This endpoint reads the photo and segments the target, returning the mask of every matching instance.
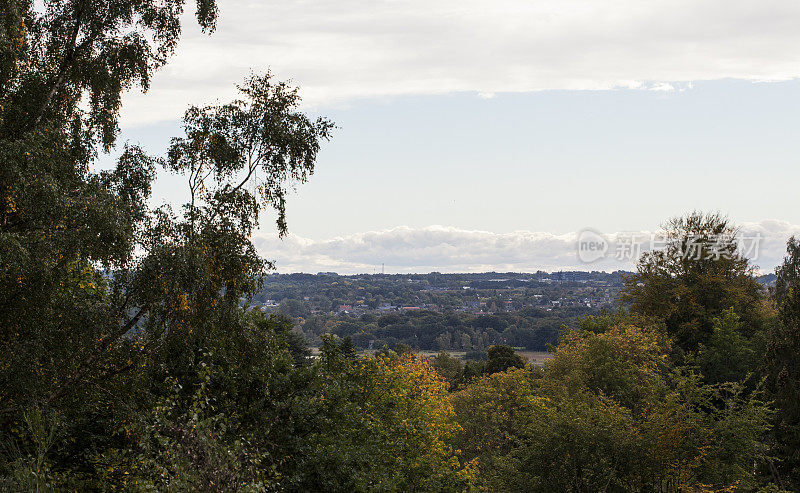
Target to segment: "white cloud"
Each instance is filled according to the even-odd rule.
[[[793,236],[800,239],[800,225],[793,225],[786,221],[772,220],[766,220],[758,222],[741,223],[741,236],[752,238],[759,238],[757,251],[754,252],[755,257],[752,261],[764,272],[772,272],[776,266],[781,264],[786,254],[786,241]]]
[[[661,82],[663,83],[658,83],[649,88],[651,91],[664,92],[672,92],[676,89],[675,88],[672,84],[668,83],[665,83]]]
[[[334,271],[342,273],[371,273],[379,270],[384,263],[388,272],[468,272],[499,271],[534,272],[538,270],[552,271],[561,269],[613,271],[618,269],[631,270],[635,267],[633,261],[615,259],[617,240],[634,235],[640,238],[651,236],[647,231],[604,234],[611,243],[607,258],[589,264],[583,263],[578,259],[576,241],[578,233],[556,235],[549,233],[522,231],[507,233],[466,230],[449,227],[432,226],[424,228],[399,227],[316,241],[291,235],[285,239],[258,237],[253,240],[264,258],[275,260],[279,272],[307,272]],[[743,223],[742,236],[749,237],[761,236],[752,260],[763,272],[771,271],[783,258],[786,240],[793,235],[800,236],[800,226],[783,221],[769,220],[756,223]]]
[[[199,104],[232,97],[234,85],[251,70],[263,71],[271,67],[278,77],[295,79],[309,105],[325,105],[354,99],[413,94],[439,94],[462,91],[486,94],[554,89],[567,90],[602,90],[618,88],[686,88],[689,81],[734,78],[758,81],[791,79],[800,76],[800,3],[793,0],[746,0],[735,2],[720,0],[518,0],[436,0],[363,0],[247,1],[221,1],[221,18],[217,33],[209,38],[198,33],[187,14],[186,34],[172,63],[156,76],[149,95],[131,94],[125,105],[123,122],[128,126],[178,118],[189,103]]]

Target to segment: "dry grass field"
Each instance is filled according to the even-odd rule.
[[[552,353],[541,351],[531,351],[523,350],[521,351],[516,351],[516,353],[523,357],[529,362],[535,365],[539,366],[543,365],[545,361],[552,358]],[[439,353],[438,351],[424,350],[414,352],[416,355],[422,357],[434,357]],[[463,351],[448,351],[449,354],[455,357],[463,360],[467,352]],[[319,348],[315,347],[311,347],[312,354],[315,358],[319,353]],[[370,354],[374,352],[374,350],[364,350],[359,352],[359,354]]]

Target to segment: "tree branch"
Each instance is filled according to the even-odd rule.
[[[51,103],[54,96],[63,83],[67,72],[74,61],[77,44],[77,40],[82,24],[82,19],[83,9],[79,6],[76,13],[75,25],[70,36],[69,43],[65,55],[60,64],[57,77],[55,82],[43,100],[33,125],[34,128],[39,124],[46,110]]]
[[[110,345],[121,337],[135,326],[147,310],[144,308],[139,309],[138,313],[125,324],[115,332],[104,339],[96,350],[80,364],[75,374],[71,377],[44,401],[48,404],[61,397],[72,387],[78,383],[78,382],[94,363]]]

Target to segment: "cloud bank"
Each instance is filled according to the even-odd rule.
[[[302,86],[302,93],[310,105],[324,105],[361,98],[422,94],[440,94],[465,91],[491,98],[495,93],[546,90],[597,90],[635,88],[669,91],[685,89],[690,81],[729,78],[753,80],[779,80],[800,77],[800,2],[793,0],[746,0],[733,2],[722,0],[517,0],[440,0],[433,2],[420,0],[258,1],[221,1],[221,16],[217,31],[210,39],[192,27],[191,13],[187,13],[186,32],[176,57],[155,79],[149,95],[143,96],[134,91],[126,101],[123,118],[124,125],[139,125],[178,118],[189,103],[199,104],[234,96],[234,86],[250,71],[272,70],[280,79],[292,78]]]
[[[635,264],[632,260],[615,258],[613,246],[605,258],[589,263],[580,262],[576,242],[579,232],[558,235],[540,232],[518,231],[507,233],[468,230],[439,226],[430,226],[425,228],[398,227],[323,240],[311,240],[292,235],[284,239],[258,237],[253,240],[263,257],[275,260],[278,271],[283,273],[333,271],[347,274],[380,272],[381,264],[385,264],[386,273],[432,272],[461,272],[506,271],[523,272],[566,270],[632,270]],[[777,220],[768,220],[755,223],[742,223],[741,230],[743,237],[760,237],[757,250],[750,253],[751,260],[765,272],[772,271],[784,257],[786,240],[791,236],[800,236],[800,226]],[[603,234],[609,241],[633,234],[649,237],[649,231]]]

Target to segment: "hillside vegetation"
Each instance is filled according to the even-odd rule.
[[[286,233],[285,191],[311,177],[319,150],[335,131],[333,122],[302,113],[297,89],[264,73],[241,82],[239,100],[186,110],[182,131],[159,158],[125,143],[112,170],[97,171],[97,153],[116,145],[119,113],[125,89],[146,86],[175,50],[184,20],[182,0],[0,2],[0,437],[0,491],[435,491],[606,492],[799,491],[800,483],[800,242],[792,238],[770,291],[757,282],[752,265],[736,251],[736,227],[720,214],[691,213],[665,223],[666,248],[645,254],[634,273],[620,280],[622,307],[611,310],[560,312],[533,305],[503,310],[508,293],[499,293],[475,313],[428,309],[415,314],[303,314],[278,315],[254,309],[273,265],[258,256],[250,238],[264,209],[276,211],[278,233]],[[158,169],[177,174],[186,182],[188,202],[175,210],[149,200]],[[465,363],[444,352],[433,358],[415,357],[413,346],[482,350],[486,360]],[[529,365],[508,345],[537,347],[558,342],[544,367]],[[218,13],[214,0],[198,0],[194,12],[203,31],[213,32]],[[536,325],[554,315],[570,327],[557,334],[551,323]],[[466,300],[441,293],[442,300],[419,301],[441,306]],[[319,357],[312,357],[305,335],[319,344]],[[374,339],[375,351],[359,357],[358,349]]]

